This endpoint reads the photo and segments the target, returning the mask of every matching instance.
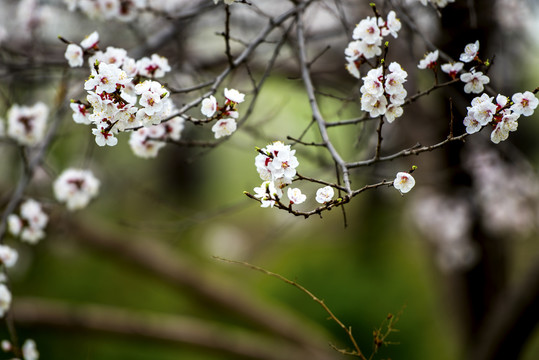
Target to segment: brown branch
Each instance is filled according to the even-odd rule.
[[[224,326],[193,318],[167,314],[147,313],[108,306],[88,304],[76,304],[33,298],[17,298],[11,311],[16,321],[19,326],[44,326],[48,329],[55,328],[71,332],[88,330],[146,340],[188,345],[210,351],[214,351],[246,359],[272,360],[305,358],[309,356],[303,349],[260,335],[256,335],[251,332],[241,331]]]
[[[218,260],[230,263],[235,264],[241,265],[260,272],[273,277],[277,278],[282,281],[295,287],[310,297],[314,301],[319,304],[330,317],[336,323],[345,331],[354,347],[357,356],[363,360],[367,360],[361,351],[352,333],[351,327],[346,326],[342,321],[338,319],[327,305],[310,291],[298,283],[294,281],[290,280],[285,277],[281,275],[251,264],[246,262],[240,261],[236,261],[223,258],[219,257],[213,257]]]
[[[217,281],[211,279],[197,266],[159,242],[129,240],[101,234],[94,229],[65,218],[63,231],[69,234],[73,234],[75,239],[114,258],[114,262],[120,262],[151,275],[175,288],[182,290],[188,289],[190,293],[205,302],[223,309],[242,317],[282,338],[299,344],[311,353],[312,359],[331,359],[321,347],[324,341],[322,336],[297,318],[294,314],[284,310],[275,308],[256,300],[244,290],[222,280]],[[61,223],[60,221],[50,222]]]

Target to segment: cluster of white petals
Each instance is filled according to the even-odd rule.
[[[371,117],[375,117],[385,115],[386,120],[391,123],[398,117],[402,116],[403,110],[401,106],[405,101],[407,93],[403,85],[408,75],[397,62],[392,62],[388,68],[389,72],[384,76],[382,67],[371,69],[363,79],[363,85],[360,90],[362,94],[361,101],[362,110],[369,112]]]
[[[80,101],[72,101],[70,105],[73,112],[72,118],[76,123],[95,126],[92,131],[98,146],[114,146],[118,143],[117,134],[129,130],[139,130],[132,133],[130,144],[136,155],[143,157],[152,157],[156,155],[158,149],[164,146],[164,141],[171,139],[179,140],[184,120],[173,116],[177,109],[170,98],[170,93],[164,86],[155,79],[162,77],[171,70],[167,59],[156,54],[136,60],[128,56],[126,49],[111,47],[107,47],[105,51],[97,50],[97,44],[99,40],[98,32],[94,32],[80,43],[83,48],[93,48],[92,55],[88,60],[91,70],[91,75],[84,85],[87,92],[86,102]],[[146,131],[140,129],[153,127],[168,121],[171,124]]]
[[[44,139],[49,109],[43,102],[39,102],[32,106],[20,106],[16,104],[9,109],[7,113],[7,136],[11,138],[21,145],[28,146],[35,146]]]
[[[212,95],[202,100],[200,112],[210,120],[216,119],[218,121],[213,125],[212,130],[215,138],[218,139],[225,136],[229,136],[236,131],[237,127],[236,119],[240,116],[237,110],[237,104],[244,102],[245,98],[245,94],[242,93],[235,89],[224,88],[224,93],[225,101],[223,106],[219,107],[216,98]]]
[[[494,98],[487,95],[489,94],[483,94],[479,97],[474,98],[471,103],[471,106],[467,107],[467,115],[464,119],[463,122],[466,127],[466,133],[471,134],[480,131],[482,127],[490,123],[495,127],[491,134],[491,141],[496,144],[507,139],[510,131],[516,131],[518,127],[518,120],[521,115],[526,116],[532,115],[539,103],[539,101],[532,92],[527,91],[523,93],[515,93],[512,97],[510,102],[506,96],[500,95],[496,97],[495,103],[493,102]]]
[[[360,21],[354,29],[352,35],[353,41],[349,43],[345,51],[345,58],[347,62],[346,69],[356,78],[360,78],[359,68],[361,64],[365,59],[369,59],[382,54],[382,41],[384,36],[391,35],[396,39],[398,36],[398,32],[401,28],[401,24],[394,11],[390,11],[386,19],[373,17],[368,17]]]
[[[71,211],[81,209],[87,206],[91,199],[97,196],[99,189],[100,183],[90,170],[86,170],[71,168],[64,171],[55,181],[53,185],[54,195],[59,202],[66,203],[67,208]]]
[[[43,211],[40,203],[32,199],[28,199],[20,206],[20,215],[12,214],[8,215],[8,228],[11,234],[15,236],[19,236],[21,240],[31,244],[35,244],[45,236],[44,229],[48,222],[48,216]]]
[[[269,194],[270,200],[273,201],[283,196],[282,189],[292,183],[293,178],[296,174],[296,169],[299,164],[299,162],[295,156],[295,150],[291,150],[290,145],[286,145],[280,141],[276,141],[264,148],[259,150],[259,153],[255,159],[255,165],[260,176],[264,182],[261,187],[255,189],[258,199],[263,194]],[[289,194],[297,196],[296,200],[301,199],[300,193],[296,191]],[[274,204],[263,203],[262,206],[266,207]]]
[[[406,172],[398,172],[395,179],[393,183],[394,188],[398,190],[401,194],[408,193],[415,185],[415,180],[412,175]]]

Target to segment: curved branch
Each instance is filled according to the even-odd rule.
[[[235,356],[244,359],[274,360],[285,359],[299,359],[308,357],[304,350],[266,337],[217,325],[206,321],[166,314],[146,313],[101,305],[77,304],[77,305],[56,301],[33,298],[18,298],[11,311],[18,325],[27,326],[44,326],[48,329],[56,328],[72,332],[89,330],[97,332],[163,342],[177,343]]]

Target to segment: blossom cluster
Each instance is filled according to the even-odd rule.
[[[347,62],[346,68],[351,75],[359,79],[360,75],[359,69],[361,64],[366,60],[382,54],[382,43],[383,37],[391,34],[394,38],[398,38],[398,32],[401,28],[401,24],[394,11],[389,11],[386,21],[380,17],[368,17],[360,21],[354,29],[352,35],[353,41],[350,42],[345,50],[345,58]]]
[[[245,100],[245,95],[237,90],[225,88],[224,91],[225,102],[223,106],[219,108],[216,98],[212,95],[202,100],[200,112],[210,120],[217,119],[217,121],[212,128],[215,138],[218,139],[224,136],[230,136],[237,128],[236,120],[239,116],[237,109],[237,104],[241,103]]]
[[[441,70],[455,79],[459,73],[463,71],[464,63],[468,63],[475,61],[482,64],[481,60],[478,58],[479,46],[479,40],[474,43],[467,44],[463,52],[460,56],[458,62],[445,63],[441,65]],[[490,78],[481,71],[477,71],[475,67],[471,67],[469,72],[465,72],[460,75],[460,80],[465,83],[464,90],[465,93],[474,93],[479,94],[484,91],[484,86],[490,82]],[[419,61],[418,68],[421,69],[433,69],[435,72],[439,55],[438,49],[436,50],[425,54],[424,58]]]
[[[5,135],[15,141],[20,145],[25,146],[34,146],[40,143],[43,139],[45,135],[47,121],[49,110],[47,106],[42,102],[38,102],[32,106],[21,106],[17,104],[13,105],[7,112],[7,130],[4,135],[4,123],[0,118],[0,137]]]
[[[15,236],[19,236],[21,240],[31,244],[35,244],[45,236],[44,229],[48,222],[48,216],[43,210],[41,204],[37,201],[33,199],[29,199],[20,205],[20,215],[12,214],[8,215],[8,226],[10,233]]]
[[[516,131],[518,126],[518,120],[521,115],[526,116],[531,116],[538,105],[539,101],[532,92],[528,91],[522,93],[515,93],[510,100],[505,96],[501,95],[497,96],[495,102],[493,102],[494,98],[485,93],[480,96],[472,99],[471,106],[467,107],[467,115],[464,119],[463,122],[466,127],[466,133],[471,134],[480,131],[482,127],[490,123],[493,125],[494,129],[491,133],[490,140],[496,144],[507,139],[510,131]]]
[[[91,199],[97,196],[100,184],[99,180],[95,177],[91,171],[71,168],[64,171],[55,181],[53,185],[53,190],[56,198],[59,202],[66,203],[67,208],[71,211],[83,208],[87,206]]]
[[[280,141],[276,141],[262,149],[258,149],[259,154],[255,157],[255,165],[261,179],[264,180],[260,187],[253,188],[255,193],[254,197],[261,201],[261,207],[272,207],[283,197],[283,189],[292,183],[297,173],[296,169],[299,163],[295,155],[295,150],[291,150],[290,145],[286,145]],[[326,204],[333,200],[334,194],[334,190],[330,185],[317,190],[316,197],[316,201],[321,204]],[[289,187],[287,191],[290,206],[294,204],[300,204],[306,201],[307,197],[299,188],[293,188]]]
[[[81,43],[83,54],[90,54],[89,63],[92,72],[84,87],[88,94],[86,98],[87,103],[80,101],[72,101],[73,119],[76,123],[96,126],[91,130],[99,146],[113,146],[118,143],[117,134],[129,130],[133,130],[130,141],[131,148],[136,155],[147,158],[154,157],[168,139],[179,140],[184,126],[184,119],[173,114],[178,111],[169,96],[170,92],[155,79],[162,77],[171,70],[167,59],[156,54],[136,60],[128,56],[124,48],[107,47],[106,51],[97,50],[99,35],[94,32]],[[84,48],[93,50],[87,52]],[[66,59],[69,57],[66,50]]]
[[[371,117],[375,117],[384,115],[386,120],[390,123],[403,114],[402,104],[404,104],[407,93],[403,85],[408,75],[397,62],[393,62],[388,66],[389,74],[384,74],[385,70],[383,66],[370,70],[363,79],[363,85],[360,90],[362,94],[361,99],[361,107],[363,111],[368,111]]]

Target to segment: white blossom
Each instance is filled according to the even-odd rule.
[[[49,109],[44,103],[39,102],[30,107],[24,106],[14,105],[8,110],[7,119],[7,135],[18,142],[19,144],[29,146],[36,146],[44,137]]]
[[[512,96],[512,100],[514,104],[511,106],[511,110],[519,114],[526,116],[531,116],[538,105],[539,101],[533,93],[529,91],[522,93],[516,93]]]
[[[214,124],[211,130],[214,134],[215,138],[218,139],[225,136],[229,136],[234,132],[236,131],[237,127],[237,125],[235,119],[231,118],[224,118],[226,119],[221,119]]]
[[[288,188],[287,195],[289,199],[291,204],[299,204],[303,203],[306,199],[306,195],[302,194],[301,190],[298,188]]]
[[[53,188],[56,199],[60,202],[65,202],[67,207],[71,211],[81,209],[87,206],[91,199],[97,196],[100,184],[99,180],[96,178],[90,170],[86,170],[70,168],[62,172],[62,174],[54,181]]]
[[[472,70],[471,72],[462,74],[460,77],[461,81],[466,83],[464,89],[465,93],[481,93],[484,89],[484,85],[489,83],[490,79],[485,75],[481,72],[476,72]]]
[[[229,89],[225,88],[224,91],[224,96],[230,101],[236,103],[242,103],[244,100],[245,95],[239,92],[238,90],[234,89]]]
[[[315,200],[319,203],[323,204],[327,203],[333,199],[334,195],[334,189],[329,186],[325,186],[327,187],[319,188],[317,191]]]
[[[18,252],[14,249],[6,245],[0,245],[0,260],[3,265],[9,268],[9,267],[13,267],[17,261],[18,257]]]
[[[80,43],[81,47],[86,50],[89,49],[96,47],[99,41],[99,35],[97,31],[95,31],[85,37]]]
[[[477,55],[477,54],[479,50],[479,41],[474,42],[476,43],[471,43],[466,45],[464,51],[460,56],[459,60],[465,63],[467,63],[473,61]]]
[[[439,54],[438,50],[435,50],[435,51],[425,54],[424,58],[419,61],[418,68],[421,69],[428,69],[426,68],[432,69],[435,67],[438,59]]]
[[[415,180],[412,176],[412,175],[406,172],[398,172],[395,179],[393,183],[394,188],[396,189],[403,194],[409,192],[415,185]]]
[[[31,339],[27,339],[24,343],[22,347],[23,357],[24,355],[24,360],[38,360],[39,358],[39,353],[37,350],[35,341]]]
[[[217,109],[217,103],[216,98],[212,95],[209,96],[211,97],[203,99],[201,106],[201,113],[205,116],[209,118],[213,116]]]
[[[64,56],[68,62],[70,67],[78,67],[82,66],[83,62],[83,49],[79,46],[75,44],[69,44],[66,49]]]

